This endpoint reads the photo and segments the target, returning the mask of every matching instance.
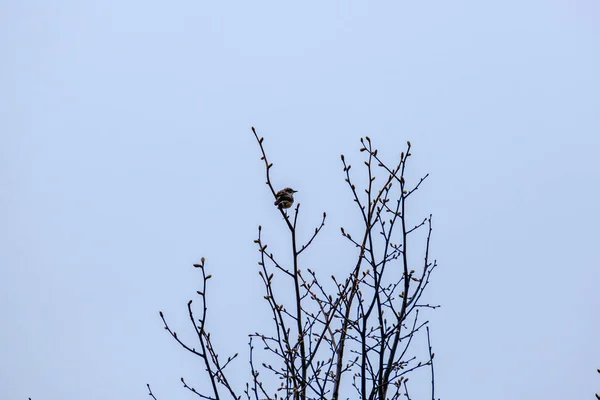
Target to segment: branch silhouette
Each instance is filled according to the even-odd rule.
[[[272,327],[248,335],[250,378],[243,392],[247,399],[329,399],[354,398],[376,400],[411,398],[408,380],[417,370],[429,371],[431,399],[435,400],[434,356],[428,320],[422,320],[423,310],[440,307],[422,300],[438,262],[430,258],[432,231],[432,216],[417,218],[416,224],[409,214],[412,197],[429,175],[424,176],[411,186],[405,179],[412,148],[410,141],[395,163],[388,165],[378,153],[368,135],[360,140],[366,179],[363,185],[356,184],[345,156],[341,156],[343,173],[362,225],[356,233],[340,227],[341,234],[352,245],[348,250],[355,258],[340,278],[330,274],[330,281],[311,268],[303,268],[303,256],[325,229],[327,214],[323,212],[321,222],[307,238],[300,240],[298,234],[300,203],[295,205],[291,214],[279,206],[291,244],[288,256],[277,255],[270,251],[261,225],[254,241],[258,251],[259,276],[265,292],[263,296],[272,316]],[[211,386],[198,391],[181,379],[184,388],[204,399],[241,398],[228,377],[226,367],[238,356],[237,352],[222,363],[212,343],[206,320],[208,275],[203,257],[200,264],[193,264],[201,273],[200,312],[195,316],[191,299],[188,303],[188,314],[195,333],[197,345],[193,346],[182,341],[168,324],[162,312],[160,316],[169,335],[189,352],[202,359]],[[271,180],[274,165],[267,157],[264,139],[252,128],[265,168],[265,183],[276,200],[277,194]],[[423,245],[421,262],[414,262],[419,252],[413,244],[420,237]],[[420,352],[418,347],[425,339],[427,343]],[[149,395],[156,400],[148,384]],[[260,342],[260,356],[255,344]]]

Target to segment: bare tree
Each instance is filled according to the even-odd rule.
[[[341,159],[346,181],[363,224],[359,232],[348,232],[342,226],[341,233],[355,250],[355,260],[342,278],[331,275],[329,284],[311,268],[302,269],[302,256],[321,232],[326,222],[326,212],[312,235],[303,242],[296,236],[301,203],[295,205],[291,214],[279,207],[291,244],[291,266],[280,262],[281,258],[269,251],[259,226],[256,240],[259,256],[259,273],[273,320],[272,331],[250,333],[249,356],[251,376],[242,393],[248,399],[292,399],[296,400],[356,398],[374,400],[411,398],[407,377],[421,368],[430,373],[430,398],[435,400],[434,360],[428,323],[420,314],[420,310],[439,307],[421,301],[437,263],[430,258],[431,216],[412,222],[408,212],[410,201],[428,175],[411,185],[405,179],[408,162],[411,156],[411,142],[393,165],[388,164],[380,158],[369,137],[361,139],[367,181],[361,189],[357,188],[350,173],[351,167],[342,154]],[[182,347],[202,359],[210,382],[210,387],[199,391],[182,381],[184,387],[204,399],[241,398],[226,375],[225,369],[238,354],[231,355],[223,363],[214,348],[206,324],[206,285],[211,276],[207,274],[204,259],[194,267],[200,270],[203,287],[198,291],[201,301],[200,313],[193,311],[191,299],[188,304],[189,318],[199,342],[195,347],[183,342],[169,326],[162,312],[160,314],[165,328]],[[252,128],[261,152],[261,159],[265,164],[266,183],[275,199],[277,193],[271,182],[272,163],[268,160],[262,137]],[[265,362],[255,362],[255,342],[260,342]],[[414,349],[420,335],[424,350],[420,353]],[[421,231],[421,250],[414,240]],[[383,173],[383,179],[376,180],[376,173]],[[149,396],[156,398],[148,385]]]

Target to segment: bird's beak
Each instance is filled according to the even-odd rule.
[[[293,190],[294,193],[299,192],[297,190]]]

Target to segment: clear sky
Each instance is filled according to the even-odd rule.
[[[0,393],[1,399],[146,399],[148,381],[161,400],[193,398],[179,383],[181,375],[198,382],[201,364],[172,341],[163,329],[157,311],[163,310],[178,332],[187,333],[185,304],[196,291],[198,274],[190,265],[204,256],[212,273],[211,326],[225,353],[241,352],[239,383],[245,382],[247,334],[270,323],[256,266],[255,236],[258,223],[275,247],[285,229],[264,183],[263,169],[250,127],[256,126],[274,163],[274,184],[297,188],[307,231],[318,222],[323,210],[330,218],[311,259],[315,269],[340,269],[336,257],[350,248],[339,238],[339,225],[351,226],[358,215],[343,181],[339,153],[344,153],[360,166],[359,137],[369,134],[384,156],[393,162],[409,139],[414,144],[413,174],[431,173],[413,215],[434,214],[433,254],[440,264],[429,296],[443,307],[430,315],[437,365],[437,389],[441,399],[479,400],[532,399],[558,400],[591,398],[600,388],[600,289],[600,258],[598,250],[600,158],[600,3],[594,0],[410,1],[113,1],[4,1],[0,1]]]

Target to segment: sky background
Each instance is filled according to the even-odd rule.
[[[257,268],[256,233],[259,223],[273,248],[285,251],[285,227],[269,193],[251,126],[264,136],[276,187],[293,186],[302,205],[302,228],[307,236],[327,210],[328,223],[307,261],[326,275],[344,270],[343,256],[354,250],[339,235],[339,226],[356,227],[358,214],[345,184],[339,154],[344,153],[357,168],[362,164],[359,137],[369,135],[383,157],[393,163],[409,139],[413,145],[412,175],[431,174],[414,205],[414,219],[434,213],[433,255],[439,263],[428,298],[444,306],[430,315],[436,359],[437,395],[443,399],[590,399],[600,388],[600,289],[600,256],[598,250],[600,158],[600,3],[594,0],[412,1],[153,1],[5,1],[0,1],[0,359],[0,398],[5,399],[147,399],[146,382],[161,400],[195,398],[178,382],[181,376],[200,383],[201,363],[182,349],[164,331],[157,311],[163,310],[176,331],[190,338],[185,305],[198,288],[199,274],[190,266],[204,256],[214,277],[209,290],[211,327],[223,354],[241,353],[234,370],[241,385],[247,378],[247,334],[270,325]]]

